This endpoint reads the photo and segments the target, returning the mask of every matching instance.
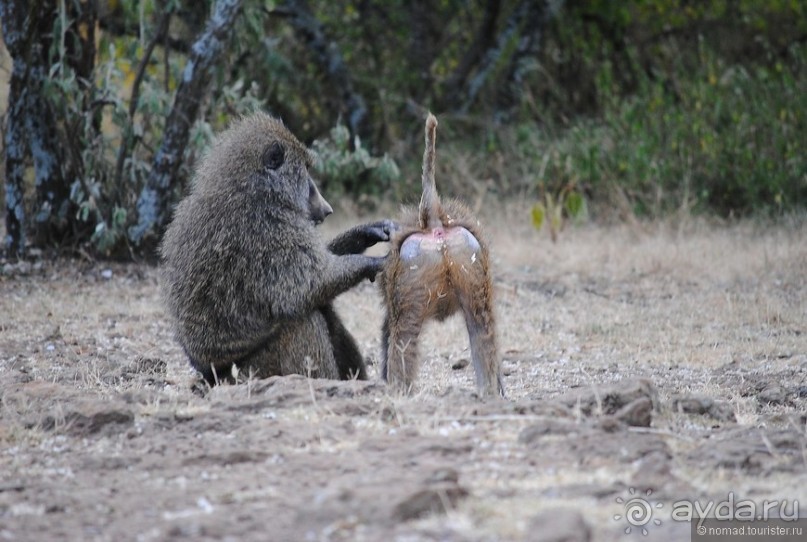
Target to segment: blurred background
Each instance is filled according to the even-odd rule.
[[[464,197],[475,208],[510,200],[531,202],[523,221],[556,233],[564,221],[658,219],[681,213],[727,218],[776,217],[803,212],[807,198],[807,48],[807,6],[800,0],[468,0],[408,1],[108,0],[0,0],[3,46],[0,62],[5,233],[3,246],[9,256],[21,256],[34,247],[129,259],[153,251],[175,203],[187,192],[194,164],[216,133],[233,118],[260,109],[279,117],[319,155],[316,174],[330,202],[349,201],[358,213],[417,198],[425,112],[438,114],[438,184],[442,193]]]

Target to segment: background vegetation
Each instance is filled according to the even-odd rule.
[[[347,195],[365,204],[410,197],[418,188],[423,116],[428,109],[441,116],[441,188],[479,202],[488,197],[526,197],[536,202],[533,221],[556,223],[566,215],[603,214],[656,217],[679,211],[734,216],[775,215],[804,207],[807,200],[807,140],[806,7],[799,0],[495,0],[381,1],[144,0],[137,2],[74,0],[0,0],[3,37],[8,52],[9,102],[4,117],[6,248],[14,256],[33,246],[52,246],[104,255],[125,256],[152,251],[176,201],[186,191],[196,157],[232,117],[260,108],[281,117],[297,135],[319,152],[318,170],[325,195]]]

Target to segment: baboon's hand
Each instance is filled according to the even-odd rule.
[[[353,254],[359,254],[368,248],[380,242],[385,242],[390,240],[392,233],[400,228],[399,224],[388,219],[357,226],[343,233],[337,237],[328,245],[331,252],[338,255]]]
[[[364,231],[368,247],[380,242],[388,242],[395,231],[399,230],[401,226],[396,222],[389,219],[385,219],[377,222],[367,224],[362,227]]]
[[[382,257],[368,257],[369,261],[367,268],[365,269],[366,275],[370,282],[375,282],[375,279],[378,273],[381,272],[387,259],[387,255]]]

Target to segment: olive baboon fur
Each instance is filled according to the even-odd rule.
[[[442,202],[436,190],[434,172],[437,119],[429,113],[426,124],[426,148],[424,153],[422,178],[423,192],[419,207],[406,209],[400,221],[401,228],[392,235],[390,253],[383,269],[380,282],[386,313],[382,328],[381,376],[391,385],[405,392],[412,388],[419,366],[418,340],[423,324],[430,319],[441,321],[459,311],[463,313],[468,333],[477,387],[483,395],[504,395],[497,344],[488,246],[479,222],[462,203],[452,200]]]
[[[198,166],[189,195],[180,202],[161,246],[161,291],[176,337],[193,365],[211,385],[220,380],[231,380],[234,364],[241,373],[262,377],[295,373],[325,378],[366,378],[365,364],[358,347],[331,305],[334,298],[365,279],[374,280],[385,259],[361,254],[368,247],[388,239],[395,223],[385,220],[352,228],[326,245],[315,226],[333,211],[309,175],[313,156],[280,121],[261,113],[239,120],[218,136]]]

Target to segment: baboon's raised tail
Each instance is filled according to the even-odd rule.
[[[440,218],[442,211],[441,201],[436,189],[435,174],[436,142],[436,130],[438,123],[436,117],[429,112],[426,122],[425,131],[425,146],[422,169],[422,195],[419,208],[419,229],[434,229],[443,225]]]

